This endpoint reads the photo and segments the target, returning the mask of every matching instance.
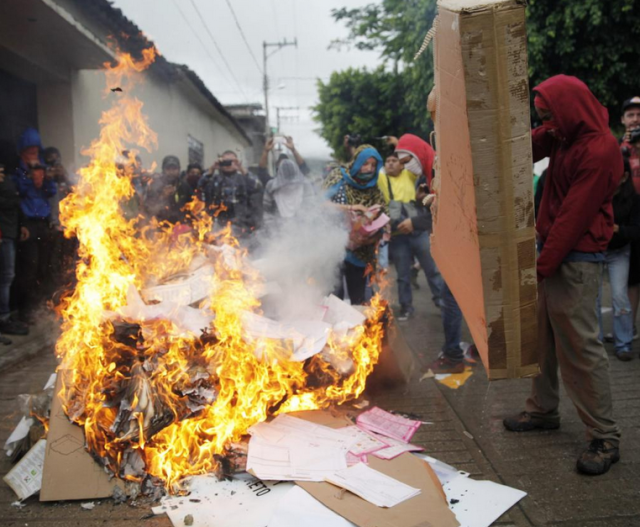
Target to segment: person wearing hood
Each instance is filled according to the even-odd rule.
[[[366,214],[375,206],[379,207],[380,211],[387,210],[383,194],[378,187],[378,177],[383,165],[382,158],[376,149],[370,145],[362,145],[355,150],[353,159],[348,165],[337,168],[331,172],[324,182],[325,196],[335,205],[351,215]],[[346,257],[343,263],[342,273],[346,281],[348,293],[352,305],[359,305],[364,304],[366,298],[367,272],[368,267],[376,268],[376,243],[379,237],[371,236],[367,243],[352,245],[347,249]],[[336,295],[344,299],[344,292],[341,279]]]
[[[534,163],[548,156],[550,161],[536,228],[539,245],[537,265],[538,287],[538,356],[541,373],[532,380],[532,392],[526,403],[524,412],[504,420],[504,426],[508,431],[525,432],[538,429],[557,429],[560,425],[558,367],[566,390],[587,429],[590,444],[577,460],[578,472],[594,475],[604,474],[619,458],[620,429],[614,419],[607,353],[598,337],[597,297],[601,286],[606,251],[614,232],[613,197],[623,173],[623,162],[617,141],[610,132],[608,113],[584,83],[575,77],[559,75],[545,81],[534,89],[536,111],[544,124],[532,131]]]
[[[385,166],[385,171],[380,174],[378,186],[384,197],[389,209],[392,232],[389,248],[390,257],[396,269],[400,310],[398,321],[405,321],[413,315],[413,305],[411,275],[413,260],[417,258],[426,276],[435,305],[440,307],[443,284],[443,280],[431,255],[430,248],[430,233],[432,226],[431,212],[416,200],[416,192],[419,185],[431,180],[435,153],[431,146],[419,137],[411,134],[404,134],[398,142],[394,156],[389,157]]]
[[[57,187],[51,172],[47,170],[40,157],[42,146],[39,134],[34,128],[28,128],[21,136],[18,142],[19,165],[13,177],[20,199],[21,223],[29,233],[29,237],[21,241],[18,247],[17,256],[18,269],[16,287],[20,294],[18,300],[20,315],[24,322],[32,323],[34,312],[38,304],[43,298],[43,289],[49,278],[50,232],[51,207],[49,199],[57,193]]]
[[[314,197],[314,190],[312,185],[304,176],[296,163],[288,159],[284,159],[280,163],[275,177],[266,184],[263,200],[264,220],[266,225],[274,225],[283,220],[289,220],[296,217],[303,209],[304,205]]]
[[[177,187],[177,206],[181,213],[181,218],[184,219],[185,214],[182,210],[186,204],[192,201],[198,194],[198,184],[203,175],[203,167],[198,163],[192,163],[187,166],[185,174],[181,177]]]
[[[265,189],[268,182],[272,179],[269,172],[268,165],[270,152],[276,148],[276,139],[273,136],[266,141],[257,169],[256,175]],[[304,176],[308,176],[311,171],[304,159],[298,151],[291,136],[285,136],[283,145],[287,148],[300,171]],[[288,154],[281,150],[275,164],[276,173],[282,161],[291,158]]]

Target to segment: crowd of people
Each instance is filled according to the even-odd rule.
[[[640,295],[640,96],[622,103],[623,138],[617,142],[609,129],[608,113],[584,83],[575,78],[560,75],[534,88],[535,108],[542,125],[532,131],[534,161],[549,158],[549,168],[536,184],[539,302],[539,358],[541,373],[533,381],[532,393],[522,413],[504,420],[506,429],[519,432],[559,428],[559,375],[587,428],[590,446],[578,459],[578,470],[590,474],[604,474],[619,458],[620,431],[613,417],[607,355],[602,342],[613,341],[616,357],[624,361],[632,359],[632,342],[639,337],[635,325]],[[196,199],[205,204],[218,226],[230,225],[234,236],[248,247],[262,229],[274,231],[284,222],[294,222],[318,199],[340,217],[349,233],[344,260],[336,271],[335,294],[356,304],[366,304],[376,286],[376,270],[384,272],[390,261],[395,268],[398,301],[397,320],[402,323],[415,316],[413,304],[415,269],[423,269],[433,303],[440,309],[445,340],[440,356],[424,368],[437,373],[462,373],[466,367],[461,346],[462,312],[431,256],[432,204],[435,198],[431,192],[436,152],[429,142],[411,134],[388,138],[388,154],[383,158],[377,149],[354,135],[345,136],[346,162],[333,164],[318,184],[309,177],[310,169],[289,136],[275,150],[276,138],[267,140],[258,166],[246,170],[236,152],[226,150],[207,170],[195,162],[184,169],[176,155],[164,156],[159,174],[144,173],[141,162],[124,151],[117,167],[131,179],[135,193],[121,208],[127,218],[145,217],[174,224],[188,222],[186,205]],[[28,128],[18,140],[19,166],[10,174],[0,167],[0,338],[6,343],[6,335],[24,335],[37,320],[39,304],[73,282],[76,242],[64,236],[59,216],[60,202],[73,188],[57,148],[43,148],[38,131]],[[613,302],[613,333],[604,334],[601,313],[603,275],[607,269]],[[267,167],[273,159],[273,177]]]

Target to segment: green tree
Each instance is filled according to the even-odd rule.
[[[527,11],[527,24],[529,39],[529,62],[532,87],[551,76],[562,73],[576,76],[585,82],[604,105],[608,107],[613,125],[619,123],[620,106],[623,100],[640,93],[640,49],[637,44],[640,33],[640,0],[529,0]]]
[[[620,104],[626,98],[640,94],[640,48],[637,44],[640,33],[640,0],[529,0],[527,11],[527,23],[529,39],[529,64],[532,87],[550,76],[563,73],[576,76],[584,80],[602,103],[608,107],[613,125],[619,123]],[[402,77],[404,102],[410,115],[405,118],[415,132],[424,136],[428,133],[429,125],[425,112],[426,98],[433,84],[433,65],[431,48],[415,62],[413,58],[436,15],[436,0],[382,0],[358,9],[340,9],[333,12],[334,19],[345,23],[350,31],[349,38],[358,49],[379,49],[386,68]],[[319,120],[324,128],[324,121]]]
[[[397,134],[412,129],[412,114],[404,99],[405,87],[402,76],[380,67],[373,71],[352,68],[339,72],[334,72],[327,82],[318,81],[319,102],[315,108],[315,118],[321,125],[320,133],[333,149],[337,157],[344,159],[343,139],[346,134],[360,134],[364,141],[382,147],[384,143],[376,138],[381,136]]]

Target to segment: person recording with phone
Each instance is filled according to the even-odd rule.
[[[235,152],[228,150],[222,154],[216,162],[202,178],[199,184],[199,196],[215,216],[215,223],[218,228],[231,224],[233,235],[239,239],[247,239],[253,231],[260,226],[262,215],[263,186],[257,176],[247,171],[243,166]]]

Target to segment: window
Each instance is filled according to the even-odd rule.
[[[188,164],[197,163],[204,167],[204,147],[203,143],[190,135],[188,135]]]

